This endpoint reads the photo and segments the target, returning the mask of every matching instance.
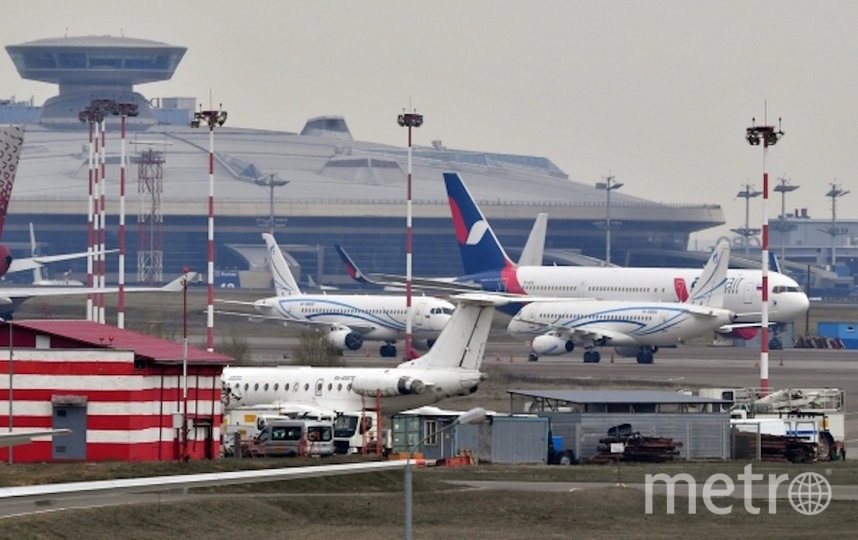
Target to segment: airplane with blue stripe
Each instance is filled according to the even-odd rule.
[[[259,299],[252,303],[224,300],[219,302],[233,304],[252,305],[257,314],[218,311],[222,314],[248,317],[252,319],[272,319],[294,329],[321,331],[329,344],[340,351],[360,349],[365,341],[381,341],[380,354],[384,357],[396,357],[396,341],[404,338],[406,331],[407,301],[404,295],[303,294],[293,276],[274,237],[268,233],[264,234],[276,296]],[[414,295],[412,299],[412,345],[418,349],[428,351],[454,312],[454,305],[445,300],[429,296]]]
[[[716,247],[685,302],[662,302],[574,299],[564,298],[538,299],[525,305],[508,324],[508,331],[513,337],[531,341],[530,361],[536,361],[540,355],[561,355],[583,346],[585,362],[599,362],[600,356],[597,347],[613,347],[621,356],[636,356],[638,363],[650,364],[659,347],[677,345],[731,323],[735,317],[734,313],[722,308],[730,248],[729,242],[723,240]]]

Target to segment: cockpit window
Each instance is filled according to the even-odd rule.
[[[798,286],[786,286],[782,285],[773,287],[773,294],[777,294],[787,292],[793,292],[797,293],[801,291]]]

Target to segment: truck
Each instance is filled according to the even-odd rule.
[[[242,448],[242,456],[247,457],[257,457],[261,456],[276,457],[291,457],[307,455],[314,456],[331,456],[334,452],[333,429],[333,423],[329,420],[272,419],[266,423],[262,430]]]
[[[845,393],[841,389],[831,388],[793,388],[774,390],[767,393],[758,388],[701,388],[698,392],[700,396],[726,400],[731,419],[731,424],[738,432],[749,432],[795,438],[816,444],[816,459],[823,461],[845,459],[846,423]]]
[[[342,454],[363,453],[372,453],[377,451],[377,443],[380,439],[383,453],[387,453],[391,447],[390,440],[390,429],[384,430],[379,434],[378,412],[373,411],[359,411],[355,412],[343,412],[338,414],[334,420],[334,443],[336,453]]]

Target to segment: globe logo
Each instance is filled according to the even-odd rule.
[[[806,472],[800,474],[789,483],[788,490],[788,495],[789,501],[794,510],[804,515],[811,516],[819,514],[827,508],[832,498],[832,490],[830,484],[824,476],[814,472]]]

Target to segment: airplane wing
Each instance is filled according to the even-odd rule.
[[[18,303],[33,297],[45,297],[93,294],[101,293],[110,294],[119,292],[117,285],[103,288],[85,287],[57,287],[39,286],[37,287],[0,287],[0,305]],[[184,280],[191,281],[197,276],[198,272],[189,272],[160,287],[126,287],[124,293],[153,292],[181,292]]]
[[[31,271],[50,263],[83,258],[87,256],[87,252],[72,253],[53,255],[47,255],[17,259],[13,259],[7,273],[26,271]],[[118,252],[118,249],[106,250],[106,253],[111,253]]]
[[[407,285],[405,276],[391,274],[375,273],[367,274],[362,271],[344,249],[337,244],[335,247],[350,277],[360,283],[378,286],[391,290],[404,290]],[[412,287],[427,291],[434,291],[448,293],[454,293],[478,291],[482,290],[481,285],[471,282],[457,282],[452,278],[411,278]]]

